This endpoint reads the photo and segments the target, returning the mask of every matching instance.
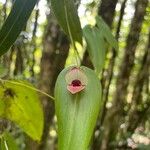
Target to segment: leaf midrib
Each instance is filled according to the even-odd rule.
[[[67,150],[71,150],[72,148],[72,141],[71,143],[72,136],[74,132],[75,124],[76,120],[77,108],[78,104],[77,106],[78,96],[78,94],[74,95],[76,96],[74,100],[75,101],[74,104],[74,110],[73,115],[71,121],[70,134],[69,138],[68,139],[69,143],[68,141],[68,145]]]

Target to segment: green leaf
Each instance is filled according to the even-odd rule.
[[[63,29],[66,34],[71,38],[70,35],[71,33],[71,35],[73,39],[73,40],[79,42],[82,46],[82,33],[81,26],[77,11],[77,8],[75,7],[74,0],[51,0],[51,5],[54,13],[59,23]]]
[[[11,82],[2,82],[0,85],[0,105],[3,109],[3,112],[0,112],[0,117],[8,119],[12,121],[21,127],[23,130],[25,132],[34,139],[39,141],[41,137],[43,129],[43,113],[39,100],[38,96],[36,92],[24,86],[22,86],[15,84],[10,81]],[[31,86],[31,85],[26,83],[26,85]]]
[[[58,122],[58,149],[61,150],[87,150],[93,133],[97,118],[98,115],[101,107],[102,102],[101,99],[101,86],[99,80],[95,74],[92,70],[82,66],[82,67],[79,68],[83,71],[87,78],[87,84],[84,90],[80,91],[80,92],[75,94],[71,94],[67,89],[67,83],[65,79],[66,74],[74,67],[70,67],[63,70],[58,77],[55,87],[55,102],[56,114]]]
[[[16,144],[14,139],[9,133],[5,132],[0,139],[0,150],[19,150],[19,149]]]
[[[104,37],[110,45],[111,46],[117,50],[118,50],[118,43],[114,36],[113,35],[109,27],[100,16],[97,16],[96,19],[96,23],[99,29],[102,33]]]
[[[2,101],[0,101],[0,115],[1,117],[4,113],[5,109],[5,103]]]
[[[15,41],[25,25],[35,5],[38,0],[15,0],[15,2],[12,9],[1,30],[0,31],[0,56],[7,52],[8,50]]]
[[[105,58],[105,51],[106,53],[105,43],[102,32],[95,27],[92,28],[90,25],[88,25],[84,27],[83,32],[85,39],[87,43],[87,49],[92,62],[97,73],[98,74],[99,74],[103,67]]]

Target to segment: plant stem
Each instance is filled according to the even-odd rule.
[[[80,66],[80,63],[78,62],[78,58],[81,63],[81,59],[79,53],[77,49],[74,41],[73,38],[69,24],[68,19],[68,15],[66,5],[64,5],[65,12],[66,20],[68,31],[70,38],[71,44],[73,47],[73,49],[75,53],[76,58],[75,56],[76,60],[77,66]]]

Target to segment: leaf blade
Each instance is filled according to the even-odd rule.
[[[98,26],[99,30],[101,30],[105,39],[106,39],[109,44],[110,46],[111,44],[111,48],[112,47],[117,50],[118,50],[118,43],[114,36],[113,35],[109,27],[100,16],[97,16],[96,18],[96,22]]]
[[[15,85],[10,82],[5,82],[0,85],[0,104],[2,104],[3,108],[3,112],[0,113],[0,117],[8,119],[12,121],[22,128],[24,132],[25,132],[32,138],[39,141],[42,135],[43,129],[43,113],[40,102],[39,101],[38,96],[36,92],[25,87],[22,87],[18,85]],[[28,86],[30,85],[31,86],[29,83]]]
[[[66,34],[70,37],[70,32],[73,39],[73,40],[79,42],[82,46],[82,33],[80,21],[78,15],[77,10],[76,8],[73,0],[51,0],[51,5],[54,13],[59,23],[63,29]],[[68,28],[69,25],[69,30]]]
[[[83,34],[87,43],[87,50],[88,52],[95,69],[98,75],[100,73],[103,67],[105,58],[105,53],[106,49],[105,46],[105,42],[101,31],[99,31],[96,27],[92,27],[88,25],[86,26],[85,26],[83,30]]]
[[[35,5],[38,0],[31,0],[33,1],[25,0],[16,0],[10,13],[8,17],[5,22],[0,31],[0,56],[7,52],[8,50],[15,41],[25,25]]]
[[[58,122],[58,148],[61,150],[87,150],[94,128],[99,111],[101,107],[101,86],[99,82],[99,80],[95,74],[92,70],[85,67],[81,67],[81,68],[87,76],[88,80],[88,83],[85,89],[76,95],[73,95],[68,92],[66,88],[67,85],[65,80],[64,79],[67,72],[67,71],[71,69],[72,67],[63,70],[60,74],[57,80],[55,88],[55,102],[56,114]],[[95,89],[92,92],[91,89]]]

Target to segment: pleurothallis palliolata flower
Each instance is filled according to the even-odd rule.
[[[84,72],[80,67],[73,67],[75,68],[71,68],[66,74],[65,78],[67,85],[67,89],[70,93],[75,94],[85,89],[88,82],[87,77]]]

